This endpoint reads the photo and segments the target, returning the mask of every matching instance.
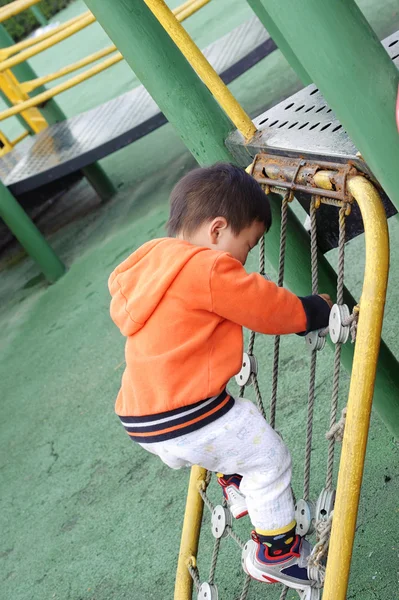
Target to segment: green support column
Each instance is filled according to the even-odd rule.
[[[362,13],[353,0],[278,0],[258,0],[276,25],[299,60],[323,95],[392,201],[399,211],[399,144],[395,116],[395,107],[399,81],[399,73]]]
[[[246,0],[258,18],[267,30],[273,40],[301,81],[306,86],[312,83],[312,80],[294,53],[284,37],[259,0]]]
[[[55,282],[65,271],[65,267],[20,205],[5,186],[0,183],[0,216],[13,233],[29,255],[37,262],[43,273],[49,282]]]
[[[225,139],[234,127],[228,118],[155,17],[142,0],[87,0],[86,3],[108,35],[122,53],[125,59],[152,96],[166,117],[174,126],[179,135],[201,166],[221,160],[235,161],[225,146]]]
[[[39,7],[40,6],[35,5],[30,8],[30,9],[33,14],[38,22],[43,27],[48,25],[48,21],[43,13]]]
[[[98,163],[94,163],[82,169],[82,172],[88,181],[94,189],[103,202],[105,202],[111,198],[116,192],[116,190],[112,182]]]
[[[397,360],[382,340],[380,351],[374,395],[374,406],[379,416],[391,433],[399,440],[399,365]],[[293,292],[301,296],[305,296],[311,293],[311,287],[310,251],[309,236],[296,216],[289,207],[288,214],[285,283]],[[273,224],[266,238],[266,255],[275,268],[278,264],[279,254],[281,215],[281,198],[273,193],[269,195],[272,211]],[[319,289],[321,293],[328,293],[334,301],[336,295],[337,275],[326,258],[319,252],[318,260],[319,270]],[[351,343],[347,343],[342,346],[341,361],[344,367],[350,372],[352,366],[354,347]],[[352,309],[356,302],[352,295],[345,289],[344,302]]]

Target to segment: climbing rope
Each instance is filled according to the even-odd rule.
[[[346,415],[346,408],[342,409],[341,418],[337,421],[340,375],[340,361],[342,345],[346,340],[339,333],[334,353],[333,379],[329,428],[326,434],[328,442],[326,478],[326,486],[320,495],[312,521],[316,535],[316,542],[308,561],[310,572],[316,589],[324,584],[325,570],[325,561],[327,556],[332,526],[334,494],[333,479],[335,443],[343,440]],[[194,556],[189,563],[188,567],[200,600],[216,600],[215,577],[222,538],[230,537],[241,550],[245,544],[232,528],[232,518],[224,500],[221,505],[215,506],[208,497],[207,490],[211,480],[212,472],[207,472],[205,482],[199,485],[198,491],[206,507],[217,522],[219,529],[213,523],[212,530],[215,538],[208,581],[201,584]],[[316,213],[322,204],[329,204],[339,208],[338,272],[337,285],[337,305],[342,308],[344,299],[345,249],[346,228],[345,220],[351,209],[347,204],[339,201],[313,196],[310,203],[310,234],[312,294],[318,294],[318,257]],[[324,339],[329,335],[331,327],[328,327],[314,334],[319,341],[311,347],[304,466],[303,500],[298,501],[307,503],[315,509],[315,503],[310,502],[311,462],[313,433],[313,423],[316,383],[317,352],[324,347]],[[253,385],[257,406],[266,419],[266,413],[258,381],[257,364],[254,354],[256,333],[251,330],[247,352],[244,356],[243,367],[247,369],[247,377],[239,374],[235,379],[240,385],[239,397],[244,396],[246,386]],[[293,199],[293,192],[264,186],[266,193],[272,192],[284,195],[281,204],[281,224],[279,258],[277,285],[282,286],[284,279],[289,204]],[[276,420],[280,350],[280,336],[275,336],[274,343],[271,394],[269,414],[269,422],[274,429]],[[349,328],[353,343],[355,340],[359,309],[357,305],[351,314],[340,311],[340,328]],[[265,273],[265,240],[261,238],[259,246],[259,273],[268,279]],[[251,582],[250,576],[245,576],[240,600],[246,600]],[[283,587],[279,600],[285,600],[289,588]],[[310,523],[308,533],[312,531]]]

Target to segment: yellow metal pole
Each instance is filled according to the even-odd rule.
[[[179,10],[177,14],[173,11],[176,17],[180,22],[187,18],[199,10],[204,6],[210,2],[210,0],[195,0],[188,3],[184,3],[189,5],[188,6],[182,5]]]
[[[20,84],[20,86],[23,92],[29,93],[38,87],[71,73],[117,51],[116,46],[113,45],[90,55],[70,65],[68,65],[53,73]],[[123,56],[118,52],[119,60],[123,60]]]
[[[88,13],[78,21],[74,23],[50,38],[46,39],[32,47],[21,52],[17,55],[6,60],[0,63],[0,71],[11,68],[27,60],[33,56],[38,54],[44,50],[67,38],[95,22],[95,18],[89,10]]]
[[[40,0],[16,0],[0,8],[0,23],[22,12],[33,5],[38,4]]]
[[[0,50],[0,60],[5,62],[5,64],[0,63],[0,70],[10,68],[22,62],[54,45],[86,27],[95,21],[95,18],[90,11],[86,12],[73,18],[50,31],[45,32],[36,38],[30,38],[7,48]],[[172,10],[180,22],[184,20],[199,10],[211,0],[186,0],[188,1]],[[7,63],[6,59],[11,56],[16,54],[20,51],[19,58],[15,57],[15,62]],[[31,47],[33,50],[22,54],[21,52]]]
[[[15,54],[25,49],[35,45],[40,42],[51,37],[57,33],[64,30],[71,25],[81,20],[85,15],[89,14],[87,10],[87,12],[77,16],[67,21],[52,29],[46,31],[35,37],[30,37],[22,41],[12,45],[5,48],[0,48],[0,62]]]
[[[21,108],[19,112],[32,132],[37,133],[47,127],[48,123],[41,113],[37,108],[31,107],[26,110],[23,107],[24,101],[29,100],[29,96],[21,90],[20,84],[11,70],[0,72],[0,89],[4,95],[8,99],[10,103]]]
[[[223,109],[237,128],[242,134],[247,141],[256,133],[256,129],[250,118],[235,98],[216,72],[184,29],[180,24],[163,0],[144,0],[147,5],[205,84]]]
[[[195,565],[198,548],[199,539],[203,510],[203,501],[198,491],[200,487],[205,486],[206,470],[197,466],[192,466],[190,475],[186,505],[178,561],[175,585],[174,600],[191,600],[192,594],[193,581],[188,569],[189,564]]]
[[[12,107],[11,107],[0,113],[0,122],[6,119],[30,108],[39,105],[43,103],[64,91],[71,88],[101,72],[120,61],[121,59],[118,52],[118,55],[110,57],[101,63],[74,77],[69,80],[58,85],[26,101]]]
[[[32,98],[21,101],[20,97],[17,103],[13,106],[0,113],[0,121],[4,120],[45,102],[64,91],[73,87],[94,76],[121,61],[123,57],[119,51],[114,56],[78,75]],[[27,95],[27,93],[35,89],[44,83],[49,82],[80,68],[113,52],[117,49],[114,45],[91,55],[73,64],[59,70],[58,72],[29,81],[19,85],[22,94]],[[190,0],[190,12],[186,6],[184,11],[177,16],[178,20],[186,19],[203,5],[204,0]],[[86,16],[95,19],[89,10]],[[2,64],[8,63],[14,59],[11,59]],[[75,24],[79,27],[79,23]]]
[[[172,10],[172,11],[177,17],[178,13],[185,10],[193,4],[196,0],[187,0],[187,1]]]
[[[348,403],[346,422],[338,477],[337,492],[323,596],[323,600],[345,600],[346,596],[364,464],[369,424],[380,343],[389,267],[389,238],[386,215],[378,193],[374,186],[362,176],[354,176],[347,181],[347,188],[359,205],[364,223],[366,252],[365,273],[361,299],[358,325]]]

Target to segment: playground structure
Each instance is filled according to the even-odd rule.
[[[113,45],[46,76],[38,77],[25,61],[94,23],[96,18],[88,11],[49,31],[15,44],[0,24],[0,44],[4,46],[0,53],[0,86],[2,95],[11,108],[0,113],[0,121],[16,115],[25,129],[24,133],[12,142],[0,133],[3,146],[0,156],[0,176],[5,187],[3,191],[4,199],[1,216],[28,252],[38,263],[49,281],[55,281],[64,271],[64,267],[37,230],[23,214],[8,192],[18,197],[39,187],[60,180],[60,186],[71,173],[81,171],[104,202],[116,192],[114,186],[96,161],[147,134],[168,121],[143,85],[76,117],[68,120],[55,102],[53,97],[105,70],[124,59]],[[225,83],[229,83],[274,50],[276,45],[258,19],[254,17],[208,47],[204,53]],[[211,0],[188,0],[173,11],[177,19],[184,20],[207,4]],[[34,5],[33,0],[18,0],[0,14],[0,23],[11,15]],[[48,90],[44,88],[46,84],[97,61],[95,65]],[[97,62],[108,55],[112,55],[101,62]]]
[[[390,59],[353,4],[331,6],[330,37],[319,39],[319,48],[325,48],[324,58],[334,48],[334,60],[343,71],[334,83],[338,90],[330,88],[331,71],[326,73],[322,58],[310,60],[310,43],[295,39],[306,33],[287,31],[290,20],[303,19],[293,2],[281,2],[281,18],[266,0],[252,3],[260,16],[262,11],[278,25],[318,88],[311,86],[306,93],[316,99],[319,89],[341,122],[320,122],[313,130],[309,120],[301,130],[302,122],[277,117],[272,111],[296,111],[301,105],[300,97],[287,100],[252,123],[231,97],[218,97],[212,77],[206,82],[213,96],[204,88],[205,78],[200,73],[200,55],[163,3],[156,0],[137,3],[128,12],[125,1],[116,2],[112,8],[97,0],[87,3],[155,99],[165,115],[175,126],[201,165],[217,160],[233,160],[244,166],[253,163],[253,174],[264,187],[271,199],[275,222],[279,219],[281,204],[278,196],[283,195],[282,224],[286,218],[288,243],[284,281],[299,293],[308,293],[312,287],[307,266],[316,255],[321,289],[334,295],[337,278],[320,254],[315,253],[315,227],[318,204],[337,204],[342,218],[356,200],[362,213],[366,240],[366,271],[362,297],[359,306],[359,319],[350,393],[331,538],[331,543],[323,599],[345,599],[350,564],[351,544],[343,541],[353,540],[381,330],[388,266],[388,246],[386,220],[380,201],[369,179],[383,186],[393,205],[398,206],[395,167],[399,153],[394,113],[398,74]],[[197,488],[198,480],[207,482],[206,474],[193,470],[183,540],[190,536],[189,544],[182,545],[176,598],[190,598],[191,575],[188,568],[194,565],[202,500]],[[295,131],[332,131],[342,123],[363,155],[357,157],[355,152],[328,153],[328,144],[300,146],[290,139],[282,146],[277,134],[273,145],[273,132]],[[397,432],[398,416],[395,360],[382,345],[375,401],[381,416]],[[338,18],[333,11],[342,10],[338,20],[347,27],[344,37],[354,56],[363,51],[381,75],[382,82],[374,98],[367,94],[366,78],[351,83],[346,73],[348,48],[338,48],[337,37],[343,33],[334,26]],[[289,209],[292,192],[314,197],[308,203],[313,225],[311,254],[307,237]],[[338,343],[343,363],[350,368],[353,352],[351,345]],[[339,278],[338,304],[356,305],[343,289],[343,272]],[[271,255],[276,266],[280,241],[275,238],[271,240]],[[352,113],[347,97],[356,98],[359,114]],[[348,138],[338,129],[340,139],[334,149],[344,146]],[[170,97],[171,82],[179,84],[172,101]],[[315,16],[322,18],[315,3],[308,2]],[[180,48],[202,80],[197,77],[176,46]],[[375,150],[363,130],[366,126],[375,146]],[[187,115],[181,113],[183,101],[188,107]],[[389,49],[396,46],[395,38],[388,42]],[[293,252],[300,253],[300,259],[293,260]],[[342,227],[338,227],[342,249]],[[233,122],[239,131],[233,134]],[[368,51],[361,41],[373,48]],[[139,46],[149,51],[139,53]],[[316,103],[307,114],[316,110]],[[392,50],[392,60],[398,58]],[[384,115],[381,106],[387,107]],[[277,236],[276,229],[270,235]]]

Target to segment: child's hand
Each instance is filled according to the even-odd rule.
[[[326,301],[330,309],[332,308],[333,304],[333,303],[329,295],[327,294],[319,294],[319,295],[322,299]]]

